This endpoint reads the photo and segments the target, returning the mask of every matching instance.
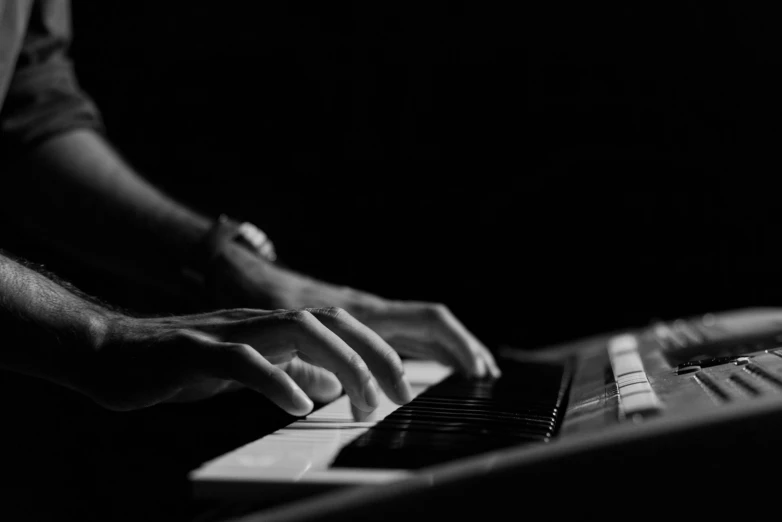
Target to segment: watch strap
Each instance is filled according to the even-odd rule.
[[[211,265],[228,243],[235,242],[242,245],[260,257],[270,262],[275,262],[277,257],[273,243],[263,231],[251,223],[237,221],[223,214],[218,217],[214,224],[195,248],[187,264],[182,268],[185,276],[203,283]]]

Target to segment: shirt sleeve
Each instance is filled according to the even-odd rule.
[[[70,9],[70,0],[36,0],[32,10],[26,35],[0,115],[0,147],[11,150],[31,147],[57,134],[77,128],[91,128],[103,131],[100,115],[94,103],[80,88],[75,77],[72,63],[67,54],[71,36]]]

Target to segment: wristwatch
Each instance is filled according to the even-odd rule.
[[[275,262],[277,258],[273,243],[263,231],[251,223],[237,221],[223,214],[218,217],[214,224],[195,248],[182,270],[185,277],[200,283],[204,283],[210,266],[226,245],[232,242],[241,245],[268,262]]]

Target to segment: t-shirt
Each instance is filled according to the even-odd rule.
[[[0,0],[0,154],[4,155],[36,144],[56,134],[76,128],[101,128],[100,116],[93,102],[80,89],[75,78],[72,64],[67,54],[71,34],[70,0]]]

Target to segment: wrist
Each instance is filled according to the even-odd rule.
[[[87,345],[90,351],[98,353],[104,344],[109,332],[110,326],[116,315],[120,315],[104,309],[94,309],[87,312],[82,325],[83,334],[87,340]]]
[[[88,319],[88,325],[87,330],[90,341],[91,350],[95,353],[99,353],[104,350],[106,346],[121,336],[128,328],[130,323],[134,321],[132,317],[108,310],[97,310]]]
[[[44,319],[45,328],[39,328],[40,334],[29,336],[27,340],[34,348],[27,357],[12,362],[10,369],[50,381],[90,396],[91,383],[95,376],[99,354],[106,341],[111,323],[109,311],[90,306],[76,309],[69,313],[59,313],[57,318]]]
[[[93,385],[97,374],[101,372],[99,365],[100,355],[112,334],[113,326],[123,316],[110,310],[96,307],[89,307],[79,313],[78,327],[74,329],[78,337],[74,351],[64,355],[65,359],[58,365],[66,372],[58,379],[51,379],[70,388],[92,397]]]
[[[269,265],[274,263],[276,259],[276,253],[273,244],[263,231],[250,223],[236,221],[222,214],[193,249],[182,267],[182,272],[187,280],[199,286],[209,294],[214,294],[215,276],[219,279],[219,272],[225,260],[239,259],[238,265]]]

